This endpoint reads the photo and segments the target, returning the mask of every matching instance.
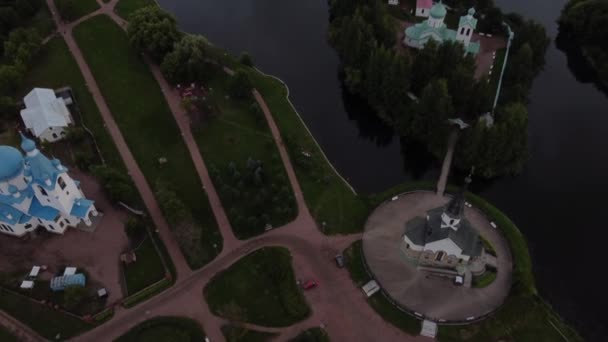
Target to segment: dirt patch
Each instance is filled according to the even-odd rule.
[[[86,196],[94,201],[98,210],[104,214],[102,221],[94,232],[86,232],[73,228],[67,230],[64,235],[58,235],[39,229],[33,234],[20,239],[2,234],[0,236],[0,273],[10,273],[23,271],[24,278],[33,265],[46,265],[49,269],[40,275],[44,279],[48,279],[54,274],[62,271],[65,266],[73,266],[85,270],[91,278],[87,281],[91,284],[102,284],[109,292],[108,304],[123,297],[121,282],[122,275],[119,260],[120,253],[128,248],[128,240],[123,228],[127,218],[126,213],[112,206],[99,185],[93,177],[76,170],[70,170],[70,175],[81,182],[81,186]]]

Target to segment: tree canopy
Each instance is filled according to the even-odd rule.
[[[198,35],[185,35],[173,46],[173,50],[165,56],[161,65],[161,69],[166,78],[174,83],[196,81],[203,78],[208,67],[207,62],[208,55],[206,39],[202,36]]]
[[[26,68],[31,63],[33,58],[39,51],[41,46],[42,40],[41,38],[35,29],[30,29],[18,28],[10,32],[7,40],[4,43],[4,55],[11,63],[19,68]]]
[[[129,26],[127,32],[129,39],[131,45],[141,51],[149,54],[157,61],[162,61],[166,54],[172,50],[174,45],[179,39],[181,35],[177,28],[177,24],[174,17],[157,6],[149,6],[136,10],[129,18]]]
[[[605,85],[608,85],[608,1],[604,0],[570,0],[563,10],[559,20],[560,35],[565,35],[575,41],[585,52],[586,57],[591,60],[591,64],[597,71],[600,78]]]

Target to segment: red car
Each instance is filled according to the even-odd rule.
[[[304,290],[307,290],[312,289],[318,286],[318,283],[314,280],[307,280],[302,286]]]

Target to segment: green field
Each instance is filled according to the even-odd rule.
[[[266,224],[270,224],[274,227],[279,227],[293,220],[297,214],[297,208],[289,182],[272,135],[261,110],[257,112],[251,108],[252,104],[258,108],[253,99],[243,99],[225,98],[229,95],[228,86],[229,76],[220,70],[208,83],[208,102],[213,104],[215,114],[193,131],[201,151],[227,213],[236,236],[242,239],[258,235],[264,232]],[[249,159],[261,162],[262,176],[257,184],[254,178],[255,168],[247,166]]]
[[[287,249],[279,247],[266,247],[255,251],[241,259],[224,271],[214,277],[204,290],[204,296],[212,312],[220,316],[237,321],[241,321],[260,325],[281,327],[291,325],[306,318],[311,312],[301,291],[297,286],[291,264],[291,255]]]
[[[114,341],[119,342],[185,342],[204,341],[205,334],[201,326],[196,322],[190,319],[178,317],[159,317],[145,321],[136,326]]]
[[[162,261],[155,248],[153,242],[150,237],[146,236],[146,237],[138,248],[134,250],[137,259],[134,263],[127,265],[123,265],[124,274],[127,288],[127,295],[131,295],[164,278],[166,273],[162,263]]]
[[[59,333],[59,340],[64,340],[77,335],[93,327],[94,326],[74,317],[64,314],[45,305],[39,304],[25,297],[11,293],[0,288],[0,309],[28,326],[45,338],[52,340],[57,340],[56,337]]]
[[[387,300],[382,293],[377,293],[368,299],[368,304],[385,320],[410,335],[418,335],[421,329],[421,321],[397,308],[397,307]],[[361,287],[371,279],[365,268],[363,257],[361,240],[358,240],[343,252],[346,260],[346,265],[351,277],[358,287]]]
[[[75,28],[74,35],[90,67],[114,117],[131,150],[150,185],[155,188],[158,181],[169,184],[186,207],[189,214],[193,217],[195,229],[200,229],[202,238],[196,258],[187,258],[192,268],[199,268],[214,258],[221,249],[221,238],[207,199],[187,149],[172,115],[156,81],[140,55],[130,47],[125,33],[109,17],[102,15],[86,21]],[[159,158],[167,158],[167,164],[159,164]],[[183,250],[186,256],[192,253],[188,250]]]
[[[86,15],[95,11],[100,8],[100,7],[96,0],[55,0],[55,4],[58,10],[61,17],[64,21],[72,22]]]
[[[224,325],[221,329],[224,336],[227,342],[263,342],[270,341],[276,334],[252,330],[232,325]]]
[[[115,7],[115,12],[124,19],[128,20],[129,15],[136,11],[137,9],[148,6],[157,4],[154,0],[120,0]]]

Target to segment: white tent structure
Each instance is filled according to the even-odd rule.
[[[42,141],[46,141],[53,142],[62,139],[66,134],[65,130],[73,121],[69,111],[63,98],[57,97],[52,89],[38,88],[34,88],[29,94],[25,96],[24,101],[26,108],[21,111],[21,117],[26,127],[31,133]]]

